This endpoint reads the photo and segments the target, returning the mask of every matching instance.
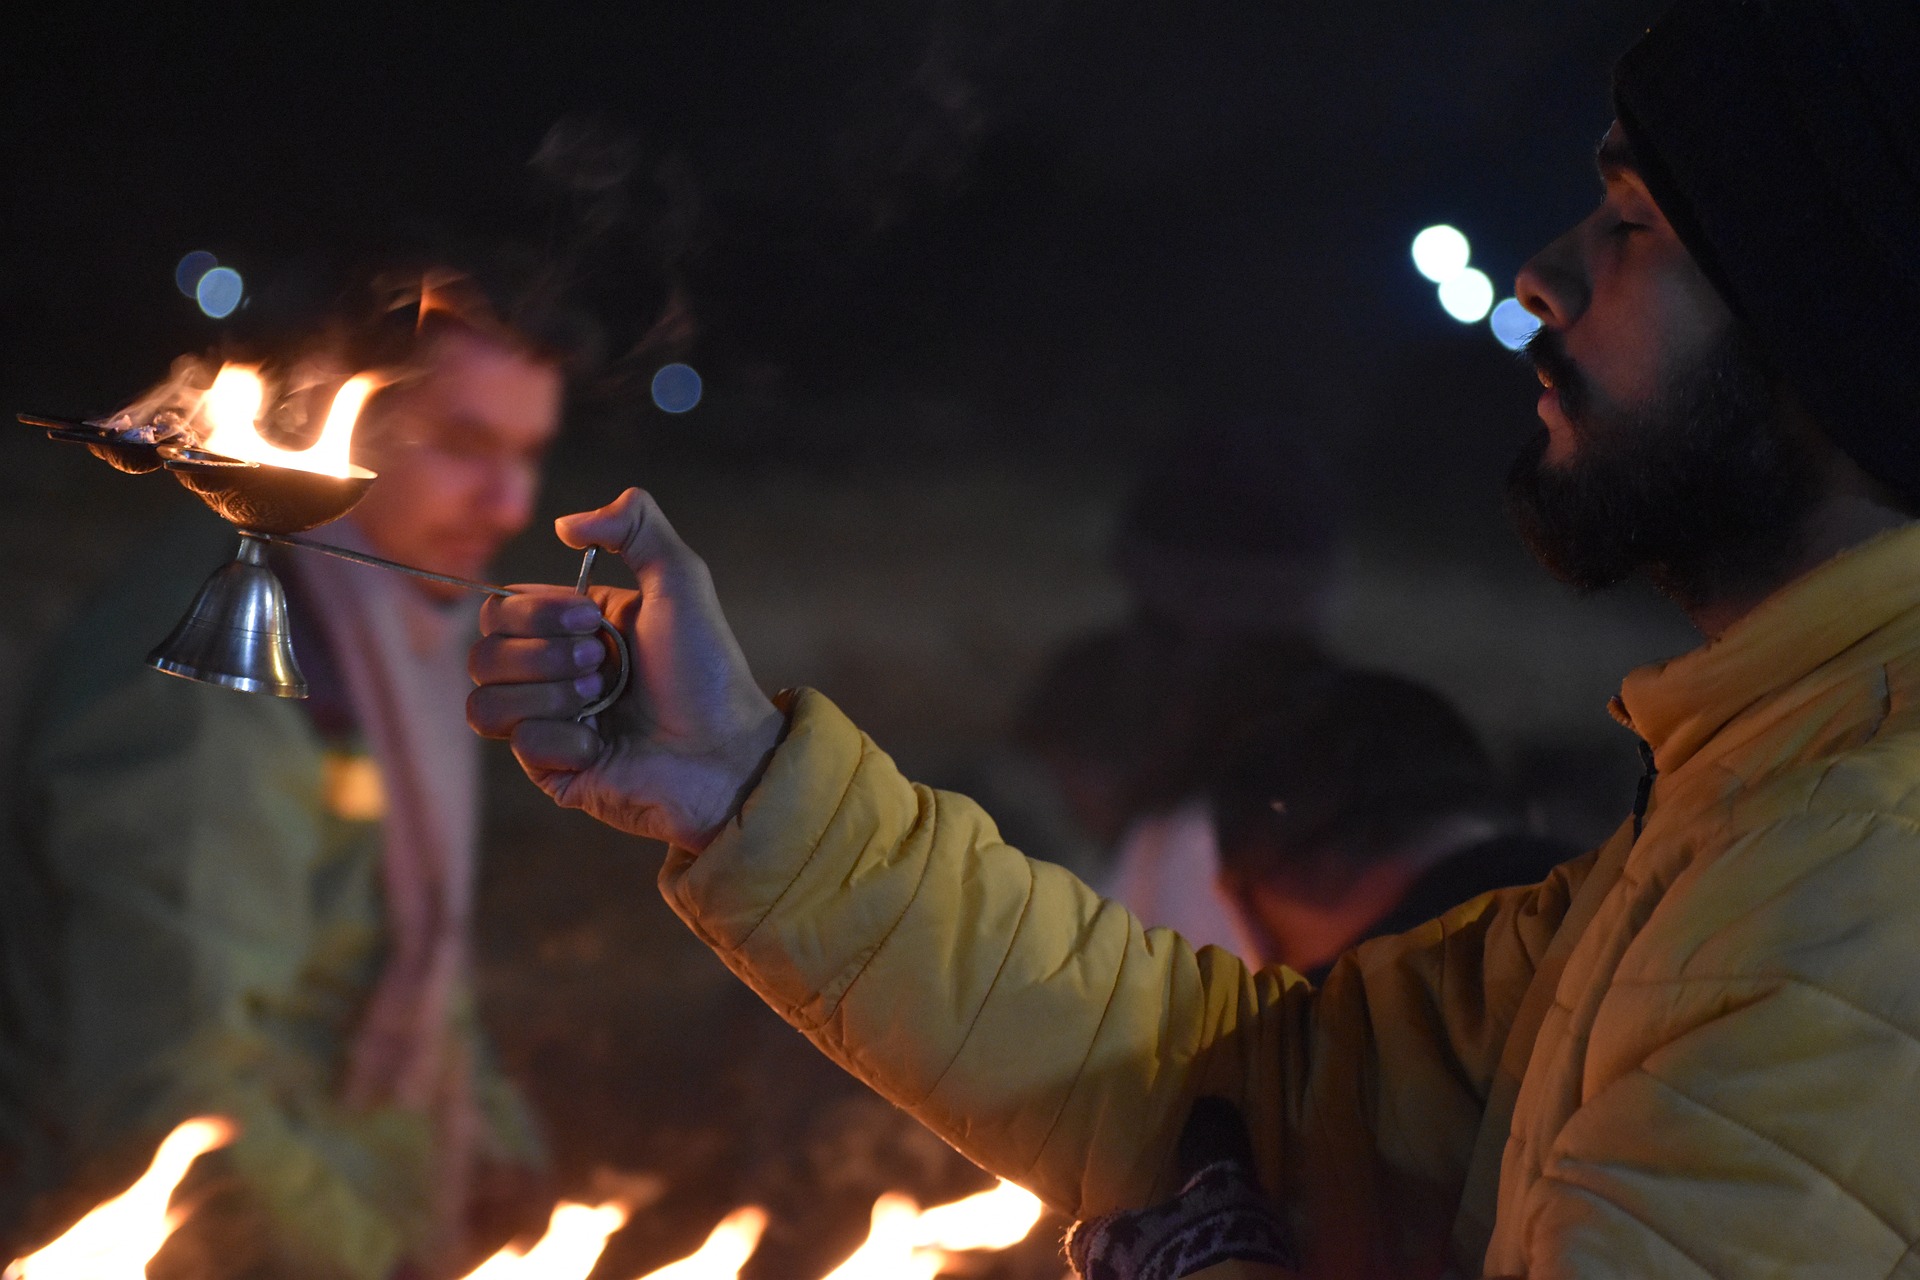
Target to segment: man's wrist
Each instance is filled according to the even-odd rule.
[[[703,851],[741,811],[747,799],[762,779],[790,724],[790,699],[781,698],[782,705],[766,704],[765,713],[749,728],[736,737],[724,750],[722,776],[731,781],[723,785],[722,812],[685,844],[695,853]]]

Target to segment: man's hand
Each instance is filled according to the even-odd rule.
[[[592,606],[562,587],[522,587],[514,597],[489,599],[481,612],[482,637],[472,652],[469,669],[478,688],[468,699],[468,722],[483,736],[508,739],[525,772],[560,805],[584,810],[613,827],[695,850],[703,849],[734,815],[783,733],[784,718],[755,683],[720,608],[705,564],[679,539],[650,495],[631,488],[609,506],[556,521],[560,540],[577,549],[596,545],[618,553],[633,572],[638,590],[591,587]],[[607,655],[597,629],[601,613],[627,637],[633,653],[633,683],[619,701],[597,717],[598,730],[572,718],[605,687],[599,669]]]

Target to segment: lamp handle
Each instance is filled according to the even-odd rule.
[[[368,554],[287,535],[241,529],[242,535],[266,542],[309,550],[364,565],[502,598],[507,598],[517,593],[498,585],[439,573]],[[575,721],[584,721],[610,708],[626,691],[631,681],[632,656],[628,643],[615,625],[602,615],[597,621],[616,657],[616,673],[607,691],[583,708],[575,717]],[[589,547],[584,554],[575,589],[584,594],[598,549]]]
[[[597,621],[615,655],[617,666],[615,676],[608,690],[576,714],[575,721],[583,722],[610,708],[625,692],[631,680],[631,651],[626,639],[611,621],[602,615]]]

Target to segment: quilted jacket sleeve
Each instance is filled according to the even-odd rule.
[[[1343,960],[1318,993],[1290,971],[1252,972],[1230,954],[1149,929],[1057,867],[1027,859],[1001,841],[991,821],[966,798],[913,785],[822,696],[804,691],[794,699],[790,732],[737,822],[699,856],[675,850],[662,872],[662,890],[678,912],[767,1002],[835,1059],[989,1169],[1030,1186],[1057,1207],[1079,1216],[1146,1204],[1169,1191],[1173,1144],[1194,1096],[1215,1093],[1239,1104],[1259,1145],[1263,1178],[1311,1216],[1313,1199],[1372,1207],[1340,1231],[1317,1222],[1314,1230],[1404,1252],[1426,1248],[1450,1222],[1486,1094],[1517,1005],[1591,858],[1568,864],[1541,886],[1489,895],[1403,937],[1375,941]]]
[[[1920,1273],[1920,990],[1917,986],[1920,832],[1909,818],[1855,809],[1824,812],[1815,806],[1759,828],[1675,887],[1635,943],[1599,1011],[1586,1070],[1585,1101],[1561,1130],[1523,1207],[1526,1274],[1538,1278],[1822,1275],[1880,1277]],[[1895,776],[1883,794],[1910,790],[1910,781]]]

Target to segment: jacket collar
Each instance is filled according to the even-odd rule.
[[[1800,577],[1770,596],[1716,640],[1679,657],[1637,669],[1626,677],[1613,713],[1650,744],[1657,769],[1664,775],[1682,766],[1733,719],[1760,700],[1794,684],[1849,647],[1920,606],[1920,522],[1883,533]]]

